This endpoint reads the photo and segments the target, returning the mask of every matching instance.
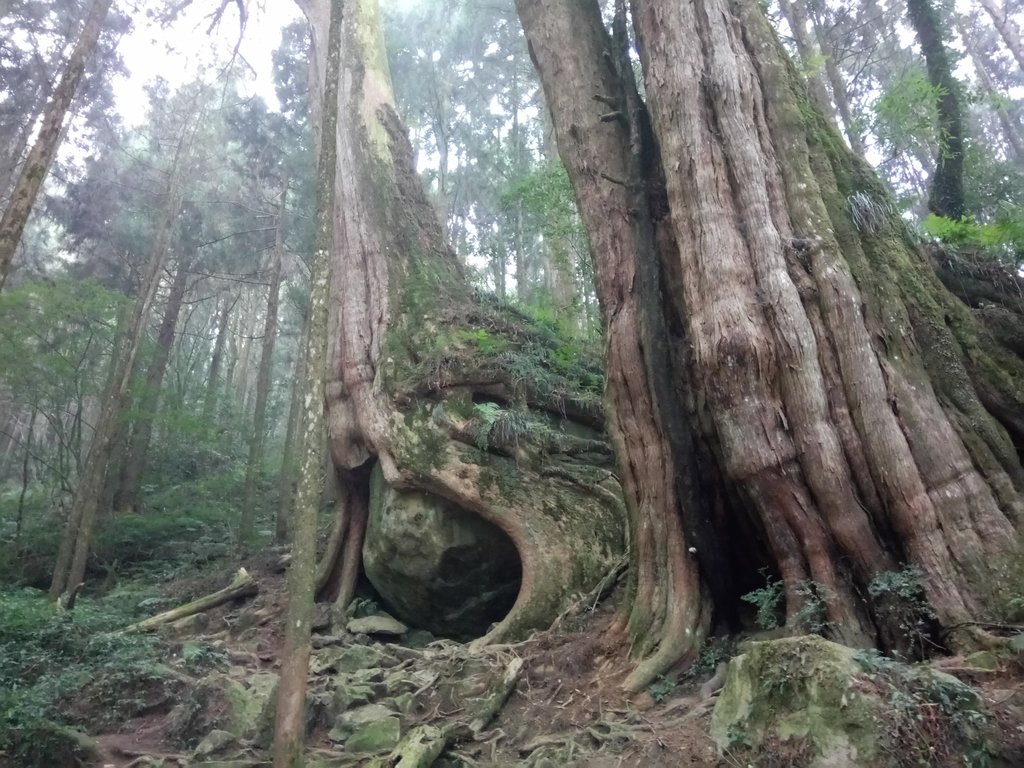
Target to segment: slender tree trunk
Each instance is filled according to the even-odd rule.
[[[821,76],[820,67],[827,54],[823,47],[820,51],[810,38],[808,32],[808,20],[803,0],[779,0],[779,7],[791,30],[796,48],[803,66],[805,79],[807,80],[810,94],[822,114],[831,118],[835,117],[832,102]]]
[[[270,389],[274,347],[277,333],[279,300],[287,209],[287,179],[282,188],[277,220],[276,241],[273,251],[271,275],[256,388],[256,395],[249,454],[245,482],[244,499],[241,513],[238,536],[239,551],[244,555],[251,544],[254,531],[257,481],[263,460],[265,440],[267,403]]]
[[[180,259],[167,299],[157,337],[155,354],[148,367],[144,388],[138,407],[138,414],[132,425],[113,507],[122,512],[131,512],[136,510],[141,482],[146,463],[154,422],[173,345],[184,299],[188,284],[189,264]]]
[[[996,0],[979,0],[981,5],[989,15],[995,27],[1001,36],[1004,42],[1022,70],[1024,72],[1024,44],[1021,39],[1020,33],[1010,16],[1010,4],[1004,2],[1004,6],[1000,8]]]
[[[291,394],[282,463],[279,475],[279,501],[275,529],[275,538],[278,543],[286,543],[291,525],[293,495],[295,491],[296,473],[296,438],[302,429],[302,385],[306,377],[305,355],[308,344],[308,314],[305,318],[296,356],[292,379],[293,384]]]
[[[126,405],[133,371],[146,327],[145,321],[156,293],[166,257],[172,226],[181,208],[183,193],[179,176],[188,142],[184,134],[194,128],[189,124],[180,139],[169,178],[165,204],[156,227],[146,272],[126,328],[124,351],[117,364],[116,384],[106,396],[94,433],[62,538],[49,592],[51,599],[56,599],[67,589],[74,589],[83,580],[93,527],[96,520],[116,428]]]
[[[300,768],[304,765],[305,703],[316,573],[316,534],[320,503],[328,340],[328,307],[331,279],[331,256],[334,245],[335,189],[337,169],[338,101],[344,0],[331,0],[326,42],[326,63],[323,72],[322,128],[317,171],[317,202],[314,256],[311,272],[311,290],[303,399],[302,460],[295,503],[291,553],[288,575],[288,612],[277,702],[273,754],[273,768]]]
[[[983,53],[978,50],[977,42],[964,18],[959,14],[955,17],[958,32],[972,64],[981,87],[991,94],[998,94],[999,90],[989,74],[987,62]],[[1013,157],[1020,163],[1024,163],[1024,137],[1020,120],[1015,120],[1001,103],[997,103],[994,107],[1005,139]]]
[[[834,48],[827,29],[822,24],[817,14],[811,14],[816,39],[824,57],[824,65],[834,103],[843,125],[844,133],[853,152],[860,157],[864,157],[865,153],[864,139],[858,122],[851,108],[848,89],[844,75],[834,55]],[[794,0],[802,6],[806,8],[804,0]]]
[[[208,425],[216,416],[217,405],[221,389],[220,375],[224,357],[225,349],[230,327],[231,313],[237,301],[237,297],[225,296],[217,321],[217,333],[209,369],[203,409],[204,420]]]
[[[80,37],[68,60],[61,78],[44,116],[38,137],[24,165],[0,224],[0,291],[8,276],[12,260],[39,192],[58,149],[66,116],[82,78],[88,60],[97,42],[112,0],[94,0]]]
[[[38,411],[33,407],[25,439],[25,445],[22,464],[21,481],[21,489],[18,501],[16,517],[16,525],[13,545],[14,543],[15,550],[20,542],[23,527],[24,515],[24,502],[30,479],[30,460],[32,456],[32,446],[36,419]]]
[[[939,216],[959,220],[967,213],[965,199],[963,172],[966,131],[960,97],[960,86],[953,76],[948,52],[943,41],[942,24],[932,0],[907,0],[908,18],[918,38],[926,64],[929,81],[938,92],[937,97],[939,147],[929,195],[929,210]]]

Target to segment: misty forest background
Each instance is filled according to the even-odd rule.
[[[315,231],[316,166],[306,21],[284,27],[272,59],[277,105],[251,94],[252,70],[232,46],[245,31],[234,5],[213,3],[194,35],[209,34],[215,61],[199,77],[176,88],[160,78],[146,84],[146,120],[129,126],[119,114],[114,81],[126,72],[117,45],[135,22],[118,2],[106,17],[52,165],[0,287],[0,609],[26,626],[43,627],[41,591],[57,597],[75,583],[54,580],[65,529],[110,392],[127,383],[111,436],[90,546],[80,559],[87,585],[79,606],[82,637],[136,617],[138,607],[169,607],[154,585],[214,570],[289,543],[303,427],[301,401]],[[513,0],[424,0],[401,13],[381,5],[394,92],[435,212],[477,293],[559,334],[549,364],[565,370],[605,354],[591,255]],[[938,109],[950,89],[933,84],[901,1],[783,0],[766,4],[770,19],[805,78],[814,103],[825,110],[854,153],[871,164],[888,185],[896,211],[921,243],[942,242],[1016,275],[1024,258],[1024,50],[1010,0],[937,3],[965,118],[963,216],[938,216],[928,208],[933,176],[947,140]],[[81,0],[5,0],[0,3],[0,209],[5,211],[92,2]],[[79,685],[88,665],[74,662],[58,677],[2,710],[10,725],[58,715],[61,694]],[[323,532],[329,527],[338,489],[325,452],[320,475]],[[153,290],[136,352],[126,334],[141,291]],[[130,671],[134,645],[110,647],[108,663]],[[23,641],[15,622],[0,622],[0,644]],[[984,314],[989,299],[961,284],[959,294]],[[170,26],[181,2],[144,12]],[[1024,350],[1020,328],[1009,327],[1002,340]],[[156,282],[146,279],[157,249],[163,252]],[[495,342],[481,329],[472,340],[482,351]],[[587,383],[599,399],[603,381]]]

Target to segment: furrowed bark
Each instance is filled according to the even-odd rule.
[[[672,366],[686,347],[683,338],[670,338],[663,314],[661,261],[676,247],[662,212],[656,213],[649,198],[658,194],[660,178],[645,175],[644,154],[658,167],[657,150],[650,135],[644,136],[645,119],[631,76],[624,78],[621,57],[607,56],[617,48],[605,29],[597,2],[568,3],[518,0],[517,7],[552,115],[560,154],[572,181],[592,252],[607,340],[607,408],[630,516],[632,550],[631,599],[625,602],[621,623],[628,631],[635,654],[644,660],[625,683],[629,689],[638,690],[681,658],[699,651],[710,617],[702,602],[697,560],[709,576],[723,570],[715,561],[716,541],[705,516],[707,511],[695,488],[694,456],[686,410],[674,390],[681,382]],[[686,552],[693,545],[698,558]]]
[[[613,564],[622,547],[621,504],[612,474],[550,441],[551,455],[540,455],[550,417],[601,419],[591,401],[582,402],[567,379],[538,389],[534,376],[517,375],[514,365],[535,364],[538,377],[551,377],[542,335],[523,315],[474,299],[458,259],[445,242],[444,233],[416,175],[408,137],[395,112],[375,1],[360,0],[346,13],[339,115],[335,269],[332,286],[328,395],[329,433],[333,463],[347,487],[341,499],[334,543],[342,561],[323,563],[320,573],[340,612],[356,572],[371,468],[379,462],[385,481],[398,491],[417,491],[439,496],[487,519],[506,533],[520,552],[523,573],[520,594],[510,613],[481,642],[522,637],[529,631],[547,626],[571,600],[573,592],[589,590]],[[482,448],[476,405],[484,398],[522,429],[506,442],[489,428]],[[505,352],[488,356],[471,341],[482,332],[498,339]],[[313,23],[314,52],[324,38]]]
[[[666,167],[667,192],[677,239],[699,400],[724,480],[738,490],[742,509],[764,533],[772,562],[786,585],[786,612],[791,622],[802,603],[798,585],[809,580],[822,588],[833,631],[853,642],[874,641],[884,620],[867,616],[856,594],[877,574],[908,560],[923,571],[925,590],[941,621],[951,626],[978,612],[987,598],[983,584],[998,560],[1016,547],[1013,521],[1019,510],[1018,460],[1003,429],[984,407],[968,370],[999,350],[978,350],[976,321],[940,284],[893,214],[856,226],[852,212],[867,197],[885,211],[886,196],[875,175],[846,149],[827,122],[801,101],[803,90],[756,2],[711,0],[666,6],[635,0],[634,13],[652,115]],[[1011,410],[1022,402],[1013,385],[1004,384]],[[1020,364],[1001,355],[1009,376]]]

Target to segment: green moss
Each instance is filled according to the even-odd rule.
[[[927,668],[904,665],[876,656],[867,656],[814,636],[751,643],[749,651],[731,661],[726,682],[713,714],[712,736],[718,746],[740,760],[756,759],[785,745],[802,759],[788,764],[818,764],[818,758],[841,759],[866,768],[928,764],[946,755],[974,755],[983,745],[986,722],[977,693],[957,680]],[[934,727],[925,731],[918,726],[925,716]]]

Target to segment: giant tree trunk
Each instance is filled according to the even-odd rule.
[[[600,428],[601,406],[593,391],[595,370],[582,361],[559,369],[553,353],[565,343],[510,308],[475,298],[416,176],[408,137],[395,112],[375,0],[348,0],[344,13],[335,212],[335,251],[328,356],[328,420],[332,458],[344,482],[331,554],[343,562],[325,564],[328,594],[350,596],[370,492],[370,469],[378,462],[388,484],[397,490],[430,493],[478,514],[505,532],[519,550],[522,568],[521,590],[511,611],[481,642],[518,637],[550,623],[573,599],[574,593],[592,588],[613,568],[623,550],[622,502],[614,475],[601,465],[609,452],[601,439],[582,439],[558,428],[561,418]],[[322,72],[325,34],[315,3],[304,4],[312,26],[315,59]]]
[[[648,410],[645,442],[618,441],[624,473],[648,468],[665,428],[664,414],[694,409],[701,474],[715,482],[713,522],[672,505],[649,503],[663,483],[625,484],[640,533],[657,525],[681,526],[682,547],[662,536],[652,551],[635,538],[637,567],[690,570],[697,559],[716,611],[727,612],[739,595],[719,582],[755,585],[757,569],[765,564],[784,581],[786,623],[796,625],[810,585],[822,601],[833,634],[852,642],[885,643],[897,633],[884,612],[859,597],[877,574],[909,563],[919,568],[927,598],[941,623],[951,628],[984,613],[998,564],[1015,551],[1024,475],[1013,441],[1020,445],[1024,365],[983,332],[968,308],[945,290],[889,205],[884,187],[813,106],[755,0],[698,0],[689,4],[634,0],[632,7],[667,204],[661,231],[654,215],[658,250],[666,293],[666,326],[686,339],[669,361],[673,399]],[[517,0],[589,235],[608,329],[611,404],[620,435],[631,426],[658,381],[628,398],[614,396],[616,356],[649,349],[649,329],[621,322],[641,283],[619,275],[643,272],[645,251],[606,232],[646,226],[643,206],[623,204],[634,177],[622,164],[622,126],[636,123],[613,80],[594,2],[587,25],[578,15],[585,3]],[[674,631],[655,636],[674,651],[650,657],[625,683],[634,690],[690,649]],[[690,577],[671,609],[694,618],[713,609]],[[663,596],[644,588],[640,573],[632,613],[663,610]],[[661,447],[662,478],[693,471]],[[708,531],[726,552],[706,563]],[[660,172],[649,172],[642,179],[653,201]],[[585,108],[591,93],[612,104]]]
[[[6,281],[12,260],[37,197],[60,144],[65,118],[76,93],[90,55],[96,44],[112,0],[94,0],[79,39],[68,60],[60,81],[46,110],[36,141],[24,164],[0,224],[0,291]]]
[[[631,523],[631,600],[626,600],[624,618],[636,655],[651,657],[630,677],[629,688],[640,688],[681,657],[695,654],[700,648],[710,618],[701,601],[696,558],[686,552],[682,521],[689,517],[695,547],[709,576],[722,570],[715,562],[715,537],[707,530],[706,509],[697,493],[687,408],[677,389],[686,382],[674,377],[673,360],[687,355],[679,324],[669,333],[661,300],[665,280],[659,265],[662,250],[669,259],[676,245],[664,219],[664,202],[656,199],[659,178],[645,178],[652,166],[659,175],[657,155],[637,95],[622,38],[613,43],[604,26],[597,0],[567,3],[550,0],[516,0],[519,12],[551,112],[562,159],[572,180],[593,258],[607,341],[607,406]],[[605,52],[619,50],[610,65]]]

